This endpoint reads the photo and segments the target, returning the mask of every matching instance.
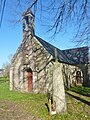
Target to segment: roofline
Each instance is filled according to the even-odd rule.
[[[89,47],[87,46],[82,46],[84,47],[79,47],[67,49],[62,50],[62,51],[71,50],[80,49],[84,48],[88,48],[89,50]]]
[[[60,49],[51,44],[39,37],[35,35],[34,37],[38,40],[39,38],[48,44],[49,44],[53,47],[57,49],[58,52],[59,50],[62,54],[64,52],[62,51],[74,50],[78,49],[76,50],[80,49],[87,48],[89,47],[87,46],[76,48],[68,49],[64,50],[60,50]],[[64,61],[61,59],[60,61],[59,56],[57,56],[59,62],[65,63],[66,64],[73,65],[77,66],[81,64],[82,65],[89,64],[87,63],[77,63],[76,61],[76,63],[72,61],[73,62],[68,61],[69,60],[69,58],[65,58],[68,60],[66,61]],[[53,57],[54,62],[55,60],[54,56],[50,53]],[[67,57],[66,55],[65,57]],[[39,40],[39,42],[40,42],[40,41]],[[42,43],[41,42],[41,44],[42,44]],[[49,52],[49,51],[48,50],[48,52]],[[59,53],[59,54],[60,54],[61,53]]]

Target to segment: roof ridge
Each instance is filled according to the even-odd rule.
[[[70,62],[66,55],[62,52],[63,51],[53,45],[49,43],[41,38],[35,35],[36,39],[40,42],[49,53],[55,58],[55,47],[57,50],[57,56],[59,61],[65,63],[69,63],[70,65]]]
[[[63,51],[70,50],[74,50],[79,49],[88,48],[88,46],[82,46],[84,47],[80,47],[67,49],[61,50]]]
[[[84,47],[75,48],[71,49],[61,50],[53,45],[49,43],[41,38],[35,35],[35,36],[37,39],[44,47],[53,57],[54,59],[55,57],[55,47],[57,50],[57,57],[60,62],[73,65],[82,64],[87,64],[88,62],[88,46]]]

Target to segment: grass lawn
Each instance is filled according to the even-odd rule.
[[[0,77],[0,82],[9,81],[9,78],[7,77]]]
[[[48,113],[47,109],[45,105],[46,102],[47,104],[47,96],[43,94],[39,94],[23,93],[15,91],[9,91],[9,83],[8,81],[6,82],[0,82],[0,120],[3,120],[7,118],[7,120],[48,120]],[[63,115],[53,115],[51,120],[90,120],[90,106],[66,94],[67,108],[67,113]],[[88,91],[89,94],[90,90],[90,88]]]
[[[76,87],[72,87],[70,90],[83,95],[88,96],[90,97],[90,88],[88,87],[78,86]]]

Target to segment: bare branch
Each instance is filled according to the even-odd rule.
[[[22,12],[28,7],[28,9],[33,9],[35,15],[36,11],[40,11],[38,12],[39,14],[41,19],[39,20],[44,24],[48,23],[47,24],[47,28],[49,24],[49,29],[47,30],[48,32],[52,31],[54,36],[55,34],[56,36],[56,34],[69,28],[68,26],[72,26],[71,25],[78,31],[75,31],[76,35],[75,33],[75,39],[80,39],[82,43],[86,40],[87,41],[89,40],[90,34],[89,23],[90,25],[90,14],[89,10],[90,6],[90,1],[88,0],[60,0],[58,3],[58,0],[50,0],[46,1],[40,0],[22,0],[24,1],[18,0],[18,4],[19,8],[23,11]],[[36,18],[38,17],[37,15]],[[86,35],[87,37],[84,36]]]

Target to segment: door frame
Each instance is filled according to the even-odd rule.
[[[27,75],[28,87],[28,92],[32,92],[33,88],[33,73],[31,68],[28,68],[27,71]]]

